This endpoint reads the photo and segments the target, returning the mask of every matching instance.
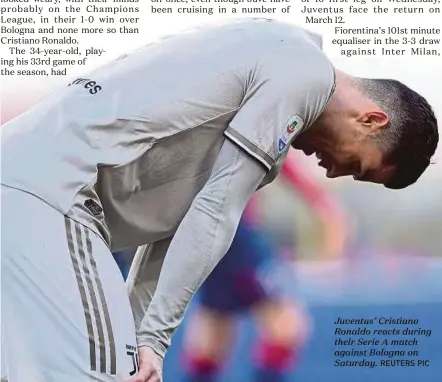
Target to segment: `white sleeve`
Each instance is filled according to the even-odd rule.
[[[306,42],[298,46],[288,45],[280,48],[261,60],[252,73],[246,87],[245,96],[241,106],[225,132],[225,136],[253,157],[269,170],[278,160],[281,154],[286,151],[297,135],[306,129],[317,119],[324,109],[334,89],[335,80],[333,66],[316,44]]]
[[[164,260],[166,254],[172,238],[168,238],[157,242],[139,247],[132,262],[126,283],[130,302],[134,318],[136,331],[138,331],[142,321],[151,301],[157,285],[160,273]]]
[[[137,332],[138,346],[148,346],[164,357],[176,329],[180,324],[188,306],[196,291],[225,254],[232,243],[240,218],[249,200],[265,176],[265,170],[235,145],[226,140],[223,145],[209,180],[196,197],[174,236],[166,255],[154,296]]]

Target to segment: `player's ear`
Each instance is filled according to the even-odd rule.
[[[363,129],[365,133],[374,133],[388,125],[389,119],[388,115],[382,111],[374,111],[370,112],[366,112],[361,114],[356,120]]]

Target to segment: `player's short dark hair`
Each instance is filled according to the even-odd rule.
[[[402,189],[416,182],[429,165],[438,145],[439,137],[437,120],[433,110],[424,97],[398,81],[386,79],[359,79],[358,82],[363,92],[371,99],[378,104],[389,117],[388,125],[384,128],[380,132],[375,138],[383,149],[386,155],[385,162],[393,165],[397,168],[394,174],[385,185],[389,189]]]

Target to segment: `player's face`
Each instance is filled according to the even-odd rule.
[[[394,172],[394,166],[384,164],[384,156],[381,150],[370,140],[363,140],[359,141],[355,141],[346,145],[339,146],[332,150],[325,148],[321,151],[320,149],[315,152],[318,159],[318,165],[326,169],[326,176],[329,178],[335,178],[345,176],[351,176],[356,180],[383,184],[387,183]]]
[[[302,150],[307,155],[311,155],[315,154],[318,160],[318,165],[326,169],[326,176],[329,178],[334,178],[346,176],[351,176],[356,180],[384,184],[390,179],[395,170],[394,166],[385,163],[385,159],[384,154],[379,146],[372,137],[372,132],[368,129],[366,130],[355,124],[344,126],[342,125],[333,129],[329,129],[325,135],[322,129],[312,129],[311,133],[306,132],[298,137],[294,143],[294,148]]]

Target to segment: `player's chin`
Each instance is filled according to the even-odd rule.
[[[326,167],[326,177],[329,178],[334,178],[350,176],[354,176],[354,171],[353,171],[349,168],[343,168],[339,166],[335,165],[330,165]]]
[[[332,164],[331,166],[321,166],[325,168],[326,172],[326,177],[329,178],[335,178],[340,176],[338,172],[334,170],[336,169],[335,168]]]
[[[336,178],[347,176],[348,176],[352,175],[348,173],[345,173],[337,171],[333,168],[332,169],[328,169],[326,173],[326,177],[331,179]]]

